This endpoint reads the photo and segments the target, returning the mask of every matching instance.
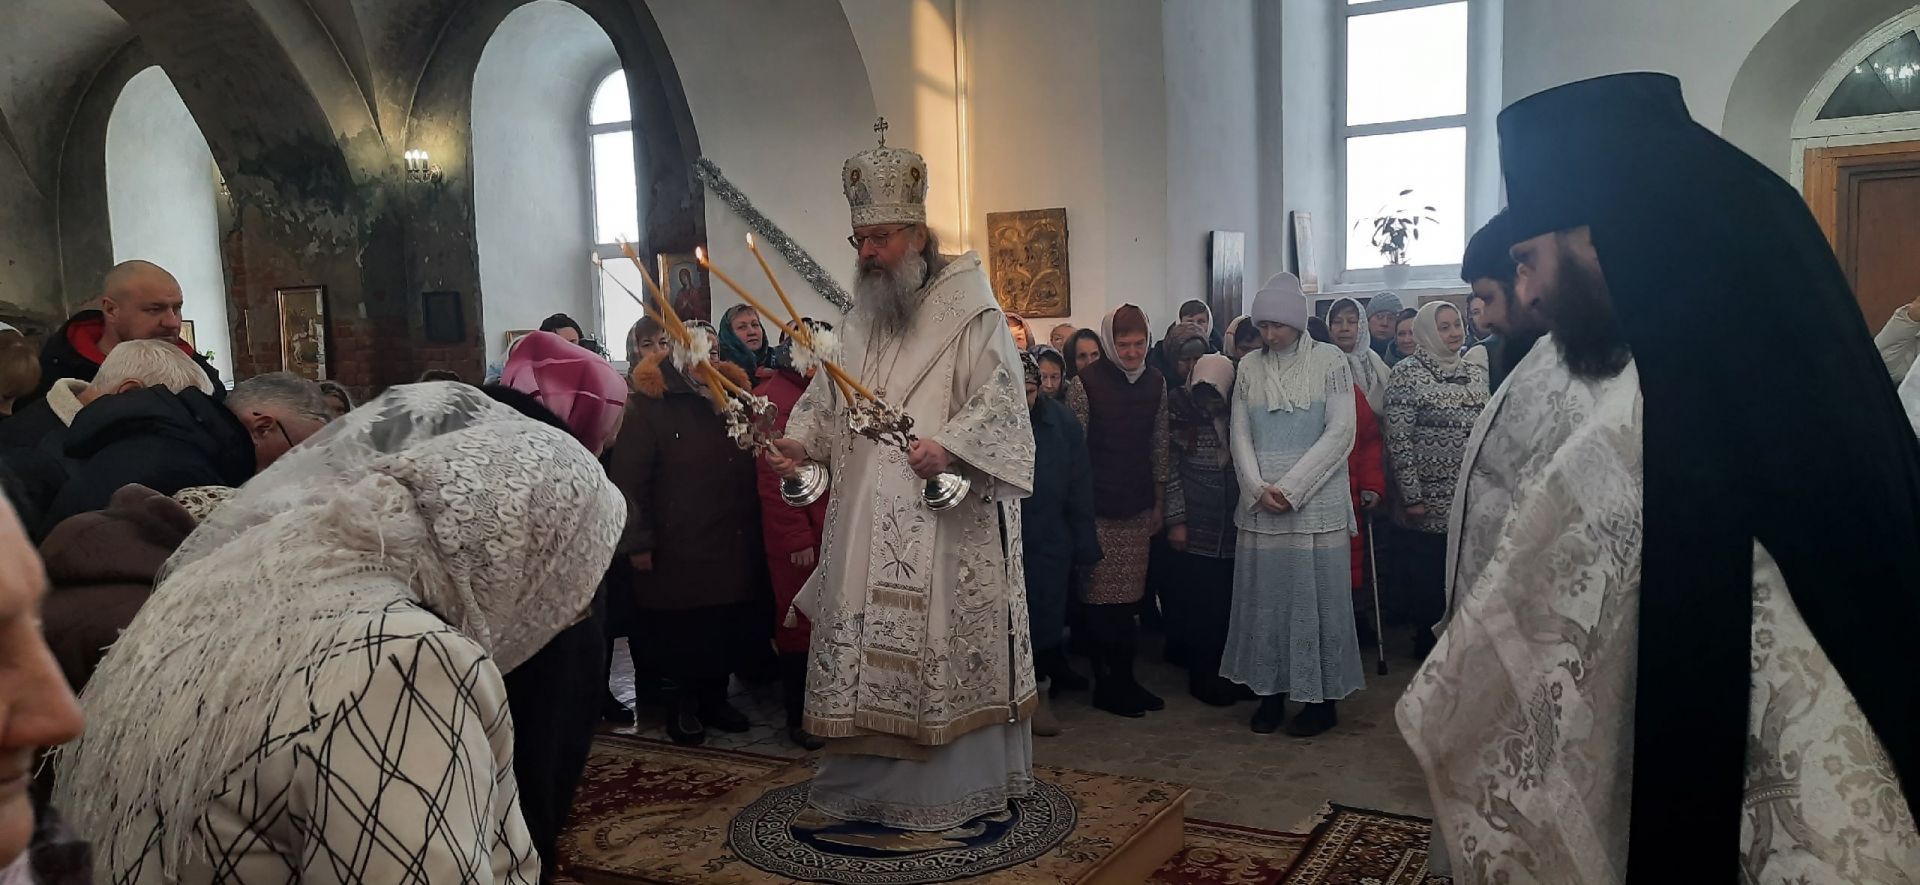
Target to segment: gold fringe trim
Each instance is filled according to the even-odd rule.
[[[894,590],[883,587],[871,587],[870,592],[870,604],[898,610],[925,613],[927,606],[927,598],[926,594]]]
[[[938,725],[928,726],[902,716],[873,712],[857,712],[851,717],[822,718],[809,713],[804,716],[803,727],[810,733],[829,740],[873,736],[889,736],[926,747],[944,746],[969,733],[989,726],[1030,719],[1038,704],[1038,694],[1031,691],[1012,705],[996,705],[983,707],[965,715]]]
[[[887,672],[918,676],[920,672],[920,661],[915,657],[886,651],[869,649],[863,652],[862,657],[864,666]]]

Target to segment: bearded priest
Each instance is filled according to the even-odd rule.
[[[978,255],[944,256],[926,223],[927,167],[920,154],[882,144],[845,162],[842,183],[852,211],[850,244],[858,251],[855,296],[836,361],[881,399],[913,416],[918,439],[907,452],[851,433],[847,401],[825,372],[817,376],[799,401],[768,465],[781,476],[794,476],[809,460],[828,466],[834,487],[822,547],[822,562],[795,602],[813,624],[803,728],[829,742],[811,786],[811,805],[831,817],[917,831],[943,831],[1004,809],[1032,789],[1030,717],[1037,702],[1021,563],[1020,499],[1031,493],[1034,452],[1019,357]],[[936,513],[921,498],[927,480],[943,472],[960,474],[972,487],[956,506]]]

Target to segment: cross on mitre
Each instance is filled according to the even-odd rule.
[[[880,146],[885,146],[886,131],[890,127],[886,120],[883,116],[877,118],[872,130],[877,133]]]

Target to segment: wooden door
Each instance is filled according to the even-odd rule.
[[[1895,309],[1920,295],[1920,141],[1814,148],[1806,154],[1804,194],[1830,240],[1859,301],[1869,328],[1876,333]]]

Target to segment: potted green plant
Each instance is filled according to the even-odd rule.
[[[1411,203],[1412,188],[1399,191],[1394,202],[1383,205],[1375,217],[1358,221],[1355,225],[1372,224],[1371,243],[1387,261],[1382,270],[1386,288],[1396,290],[1406,287],[1411,277],[1411,267],[1408,257],[1410,244],[1419,238],[1419,227],[1422,221],[1433,224],[1440,223],[1431,215],[1437,210],[1431,205],[1413,207]]]

